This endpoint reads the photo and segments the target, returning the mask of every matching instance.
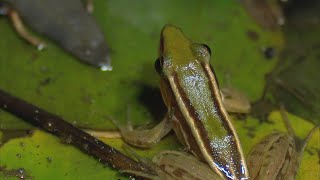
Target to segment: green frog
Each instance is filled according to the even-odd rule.
[[[214,70],[210,63],[210,59],[211,53],[210,48],[206,45],[193,42],[184,35],[179,27],[171,25],[167,25],[162,29],[160,43],[160,56],[155,64],[156,69],[161,77],[160,88],[163,99],[168,110],[164,119],[152,129],[144,130],[136,130],[129,126],[120,128],[122,136],[126,142],[135,146],[142,147],[149,147],[156,143],[173,128],[178,138],[187,149],[200,160],[208,164],[212,172],[217,174],[224,179],[248,179],[249,177],[245,159],[237,133],[224,106],[223,101]]]
[[[247,99],[230,89],[224,89],[220,91],[214,71],[209,62],[211,56],[209,47],[203,44],[194,43],[187,38],[178,27],[171,25],[166,25],[161,32],[160,49],[160,55],[155,64],[156,69],[161,76],[160,89],[168,111],[164,119],[152,129],[142,130],[133,129],[130,125],[120,128],[122,136],[126,142],[139,147],[149,147],[156,143],[173,128],[179,139],[194,156],[186,153],[175,151],[168,151],[162,152],[155,156],[152,161],[153,167],[159,176],[153,176],[137,172],[132,173],[152,179],[247,179],[294,179],[297,173],[302,154],[311,136],[318,127],[312,129],[300,148],[296,148],[295,136],[283,109],[281,109],[283,119],[290,133],[275,132],[266,137],[252,149],[247,159],[248,169],[242,151],[238,137],[229,117],[227,111],[247,113],[250,106]]]

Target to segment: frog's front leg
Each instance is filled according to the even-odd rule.
[[[245,114],[249,113],[251,109],[251,105],[249,100],[246,96],[246,95],[239,91],[233,88],[229,87],[223,87],[225,88],[221,88],[221,95],[224,107],[230,113],[238,113]]]
[[[1,4],[0,7],[0,14],[3,15],[8,16],[12,22],[14,28],[19,35],[29,43],[34,46],[36,46],[38,50],[43,50],[46,46],[47,45],[36,37],[30,34],[26,29],[17,11],[6,4]]]
[[[133,128],[129,122],[126,126],[119,126],[120,132],[121,130],[121,135],[125,142],[138,147],[143,147],[145,148],[150,147],[160,141],[172,128],[172,119],[171,115],[167,115],[170,113],[167,113],[167,114],[159,124],[150,129],[144,129],[140,128],[134,129]]]

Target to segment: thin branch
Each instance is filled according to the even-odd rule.
[[[9,112],[35,126],[41,128],[46,131],[60,138],[62,141],[73,145],[82,151],[96,158],[100,162],[104,164],[110,165],[114,168],[121,171],[133,171],[143,172],[149,174],[155,174],[155,172],[148,167],[131,159],[112,147],[106,144],[85,132],[75,127],[71,124],[64,120],[60,117],[56,115],[50,113],[23,100],[13,96],[0,89],[0,107],[6,111]],[[130,174],[134,176],[134,174]]]

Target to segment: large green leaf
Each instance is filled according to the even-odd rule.
[[[105,167],[93,158],[86,156],[80,151],[59,141],[54,137],[40,131],[36,131],[31,138],[18,138],[7,143],[1,148],[0,152],[1,166],[6,168],[1,176],[6,177],[4,174],[10,170],[23,168],[25,171],[25,176],[34,179],[103,179],[103,178],[117,175],[117,171],[110,171],[109,168]],[[112,144],[120,143],[116,141],[108,143]],[[82,166],[83,162],[85,162],[86,166]],[[87,172],[85,173],[80,173],[78,172]]]
[[[81,127],[110,129],[115,127],[105,117],[112,116],[117,119],[125,119],[124,113],[129,105],[132,113],[131,117],[139,123],[147,121],[150,117],[150,112],[156,112],[161,103],[159,92],[151,89],[158,87],[158,77],[153,67],[154,62],[157,57],[160,30],[167,23],[171,23],[181,27],[188,36],[195,41],[208,44],[213,50],[212,64],[215,69],[221,84],[229,84],[247,93],[251,100],[257,99],[261,93],[264,83],[264,74],[271,70],[276,61],[265,61],[261,48],[268,46],[281,47],[281,36],[280,32],[266,33],[255,25],[237,1],[216,2],[212,1],[200,3],[196,1],[192,2],[178,1],[142,1],[138,3],[129,1],[95,1],[95,16],[104,33],[109,44],[112,49],[112,58],[114,70],[110,72],[102,72],[81,63],[47,40],[49,48],[41,53],[17,36],[7,19],[0,19],[2,39],[0,43],[0,87],[15,95],[57,114]],[[17,128],[26,128],[25,123],[2,112],[0,112],[0,127],[4,129]],[[255,32],[259,38],[255,41],[248,37],[248,32]],[[153,106],[148,105],[154,101]],[[157,116],[156,120],[162,118]]]

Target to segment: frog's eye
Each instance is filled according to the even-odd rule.
[[[209,46],[205,44],[202,44],[207,50],[211,56],[211,50]]]
[[[155,61],[154,67],[155,65],[155,68],[158,73],[159,74],[163,73],[162,72],[163,59],[164,58],[160,57]]]

